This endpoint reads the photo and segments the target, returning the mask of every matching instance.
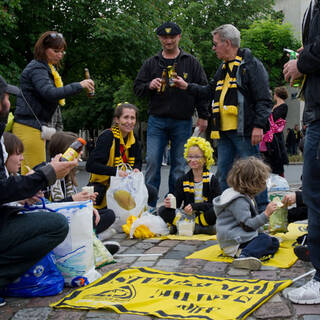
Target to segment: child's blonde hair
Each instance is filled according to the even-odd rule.
[[[228,185],[240,193],[253,197],[264,190],[266,187],[266,181],[270,175],[271,171],[270,167],[261,160],[253,156],[245,159],[240,159],[236,161],[231,169],[228,174],[227,181]]]
[[[185,145],[184,157],[187,161],[187,157],[190,147],[195,146],[199,148],[203,153],[205,158],[205,163],[208,170],[210,169],[210,168],[214,163],[213,154],[213,150],[209,142],[204,139],[205,138],[199,137],[190,137]]]

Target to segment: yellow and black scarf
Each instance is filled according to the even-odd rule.
[[[239,48],[237,55],[235,59],[231,61],[224,62],[220,73],[220,77],[217,82],[214,94],[214,98],[212,102],[212,126],[211,139],[220,139],[219,129],[220,131],[220,99],[222,91],[227,74],[229,74],[230,79],[227,91],[224,100],[223,104],[231,109],[238,107],[237,88],[238,88],[237,83],[236,75],[239,67],[242,61],[243,56],[243,52]],[[231,72],[229,65],[230,63],[234,63],[233,67]]]
[[[183,182],[183,190],[185,194],[185,203],[187,204],[194,203],[194,176],[192,170],[191,170],[186,174],[186,178]],[[203,172],[203,177],[202,181],[203,185],[203,189],[202,194],[204,201],[208,201],[210,192],[210,173],[205,166]]]

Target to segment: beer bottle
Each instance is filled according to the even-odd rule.
[[[79,138],[73,142],[65,152],[60,159],[60,161],[71,161],[77,158],[85,145],[86,145],[86,141],[84,139],[80,138]]]
[[[91,91],[87,89],[86,88],[87,94],[87,96],[90,98],[94,97],[95,94],[94,90],[91,90]],[[85,75],[85,79],[91,79],[89,71],[89,69],[87,68],[84,69]]]
[[[298,53],[293,50],[289,49],[284,49],[285,52],[289,54],[289,60],[293,60],[297,59],[298,55]],[[295,79],[293,83],[293,87],[300,87],[302,83],[302,79],[300,77],[299,79]]]
[[[163,93],[165,91],[166,85],[166,78],[167,70],[165,69],[164,68],[162,72],[161,85],[157,90],[158,93]]]
[[[171,70],[169,81],[169,85],[170,87],[174,87],[176,86],[173,80],[174,79],[178,78],[177,77],[176,67],[177,65],[176,61],[173,65],[172,69]]]

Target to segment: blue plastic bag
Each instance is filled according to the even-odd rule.
[[[13,282],[3,288],[0,288],[0,296],[25,297],[31,297],[50,296],[59,294],[63,290],[64,286],[64,279],[60,272],[56,266],[53,253],[49,253],[36,264],[32,267],[24,274]]]

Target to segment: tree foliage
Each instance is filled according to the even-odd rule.
[[[63,109],[63,116],[66,129],[75,131],[81,128],[104,128],[110,125],[114,106],[119,102],[128,101],[136,104],[141,111],[140,119],[146,119],[147,101],[136,97],[132,91],[133,82],[144,60],[160,50],[160,45],[155,34],[155,28],[165,21],[176,21],[183,30],[180,44],[183,49],[195,55],[203,65],[209,78],[220,64],[211,49],[212,45],[211,30],[224,23],[232,23],[242,30],[246,44],[253,49],[255,54],[260,55],[257,44],[250,42],[250,34],[258,31],[251,26],[253,22],[274,15],[272,8],[274,0],[157,0],[23,0],[0,0],[0,59],[0,73],[14,83],[18,84],[21,71],[33,57],[33,47],[40,34],[48,30],[55,30],[64,34],[68,44],[67,52],[60,70],[64,83],[83,80],[84,74],[83,67],[88,67],[96,85],[96,97],[89,100],[85,93],[68,98],[67,104]],[[265,50],[261,56],[265,55],[265,63],[279,63],[273,56],[275,52]],[[282,49],[276,44],[275,35],[269,32],[278,55],[282,53]],[[277,70],[270,68],[271,78],[277,77]],[[262,41],[269,44],[269,40],[261,36]],[[276,22],[270,20],[270,28]]]

